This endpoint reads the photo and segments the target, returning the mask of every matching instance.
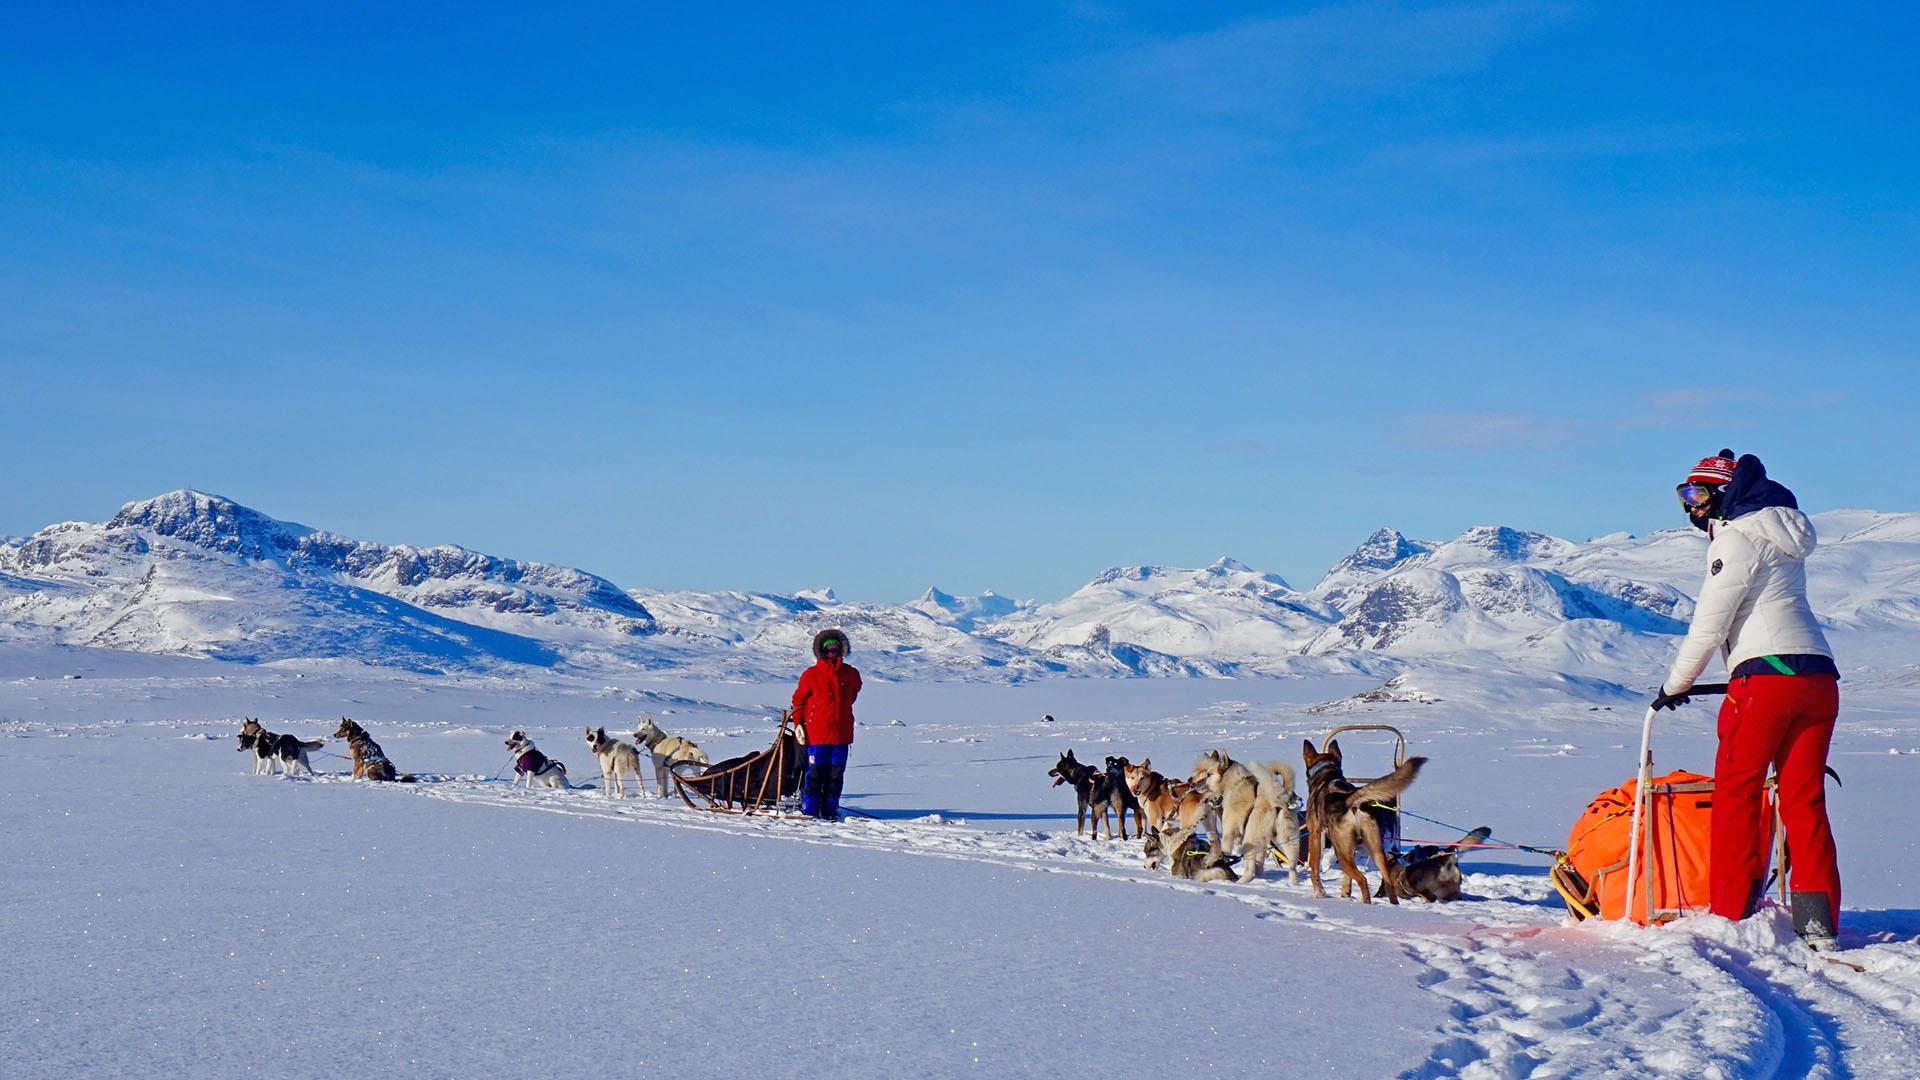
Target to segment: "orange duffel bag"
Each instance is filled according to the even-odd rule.
[[[1549,876],[1575,918],[1630,919],[1638,924],[1661,923],[1707,910],[1710,896],[1709,847],[1713,778],[1681,770],[1651,779],[1641,825],[1644,843],[1637,872],[1641,882],[1630,910],[1626,898],[1630,834],[1637,781],[1630,780],[1595,797],[1572,828],[1566,855],[1557,861]],[[1647,915],[1649,899],[1652,907],[1651,921]]]

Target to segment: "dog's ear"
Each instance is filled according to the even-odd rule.
[[[1303,741],[1303,760],[1310,766],[1319,755],[1310,739]]]
[[[1337,740],[1333,740],[1328,743],[1326,754],[1337,762],[1343,760],[1342,753]]]

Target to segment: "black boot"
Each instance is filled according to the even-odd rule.
[[[1808,947],[1823,952],[1837,949],[1835,924],[1829,896],[1821,892],[1793,892],[1789,896],[1791,914],[1795,932]]]

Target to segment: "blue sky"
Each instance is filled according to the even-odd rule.
[[[1056,597],[1113,563],[1201,564],[1225,552],[1305,586],[1380,523],[1433,538],[1492,521],[1579,537],[1678,524],[1671,488],[1690,461],[1723,445],[1760,453],[1810,508],[1920,509],[1916,330],[1920,330],[1920,18],[1908,8],[1515,3],[1306,5],[872,5],[548,6],[539,13],[467,3],[281,12],[278,5],[11,7],[0,27],[0,533],[107,516],[122,502],[189,485],[354,537],[467,547],[581,566],[632,586],[781,589],[832,584],[846,597],[902,600],[925,586]]]

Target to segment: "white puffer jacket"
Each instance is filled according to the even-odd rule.
[[[1709,572],[1700,591],[1691,625],[1662,688],[1669,694],[1684,692],[1700,677],[1716,649],[1724,652],[1729,672],[1746,660],[1769,655],[1833,655],[1812,613],[1806,594],[1805,560],[1818,542],[1812,522],[1802,511],[1774,505],[1727,521],[1713,523],[1707,556]]]

